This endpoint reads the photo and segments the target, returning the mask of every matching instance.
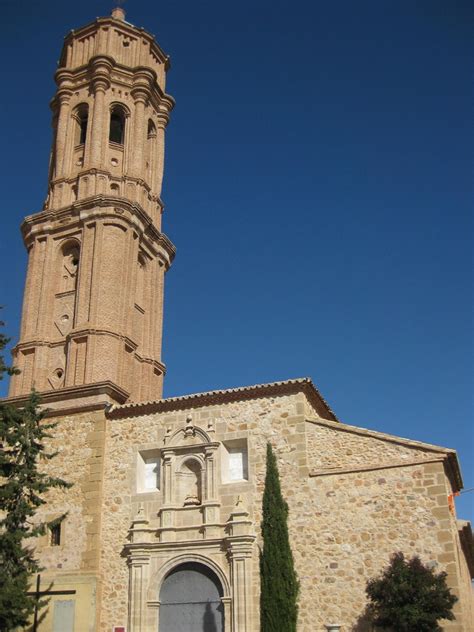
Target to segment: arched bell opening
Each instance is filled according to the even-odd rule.
[[[216,573],[206,565],[195,562],[186,562],[175,567],[166,576],[161,586],[159,598],[160,605],[159,622],[159,632],[224,632],[225,628],[223,598],[224,593],[222,585]]]
[[[76,107],[73,115],[76,121],[75,141],[75,145],[83,145],[86,143],[87,135],[88,123],[89,111],[89,107],[87,103],[82,103]]]
[[[111,109],[110,114],[109,137],[109,141],[120,145],[124,145],[125,135],[125,127],[126,113],[123,107],[119,106],[121,105],[114,104]]]

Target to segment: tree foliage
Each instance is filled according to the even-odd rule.
[[[266,473],[262,512],[262,526],[263,550],[260,556],[261,595],[260,599],[261,623],[261,632],[296,632],[298,607],[297,602],[299,587],[291,550],[287,523],[288,513],[288,505],[282,497],[277,462],[270,444],[268,443],[266,457]]]
[[[7,365],[4,358],[3,351],[6,347],[10,339],[5,336],[3,332],[0,331],[0,380],[2,379],[4,374],[12,375],[19,372],[13,367]],[[4,325],[3,321],[0,320],[0,327],[3,327]]]
[[[446,583],[447,574],[443,572],[437,573],[423,564],[418,556],[409,559],[405,559],[403,552],[397,552],[392,557],[389,565],[378,578],[373,579],[368,582],[366,590],[369,599],[368,614],[375,625],[383,629],[390,629],[396,632],[435,632],[443,629],[437,624],[440,619],[454,620],[452,609],[457,600],[456,596],[452,595]]]
[[[26,625],[35,607],[35,598],[27,593],[33,574],[41,570],[35,558],[31,539],[44,533],[47,525],[34,520],[35,511],[46,502],[42,496],[52,487],[63,488],[71,486],[61,479],[47,475],[39,466],[40,460],[49,460],[56,455],[46,451],[45,442],[51,436],[49,432],[57,424],[44,422],[45,412],[39,410],[39,396],[33,391],[23,408],[16,408],[4,402],[0,402],[0,482],[0,631],[7,632]],[[0,353],[0,380],[5,373],[12,374],[15,370],[5,364],[3,355]],[[4,349],[9,339],[0,333],[0,352]]]

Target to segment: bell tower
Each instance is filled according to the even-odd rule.
[[[55,77],[57,90],[52,102],[54,134],[50,162],[48,193],[42,212],[26,217],[22,225],[28,260],[20,339],[14,350],[14,363],[22,372],[11,379],[10,397],[26,396],[33,386],[41,393],[46,404],[58,402],[64,407],[72,400],[86,404],[100,401],[121,402],[161,398],[164,370],[161,354],[164,276],[174,257],[175,247],[161,231],[162,202],[160,197],[164,162],[164,132],[175,101],[164,91],[169,59],[149,33],[126,22],[123,10],[117,7],[109,18],[102,18],[67,35]]]

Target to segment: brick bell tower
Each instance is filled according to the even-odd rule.
[[[34,386],[47,406],[60,407],[161,398],[165,368],[161,356],[164,276],[174,257],[175,247],[161,231],[162,202],[160,198],[164,157],[164,132],[175,101],[164,92],[169,60],[150,34],[126,22],[123,10],[117,7],[109,18],[102,18],[67,35],[56,75],[57,91],[52,101],[54,135],[50,163],[48,194],[42,211],[25,219],[22,228],[28,259],[20,339],[13,352],[15,364],[22,372],[11,379],[10,397],[22,399]]]

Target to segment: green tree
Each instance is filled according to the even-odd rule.
[[[297,602],[299,586],[290,545],[287,522],[288,514],[288,506],[282,496],[277,463],[271,445],[267,443],[265,488],[263,497],[262,518],[262,527],[263,549],[260,556],[260,569],[261,589],[260,606],[261,632],[296,632],[298,607]]]
[[[454,620],[452,609],[458,599],[450,591],[446,583],[446,572],[437,573],[423,564],[418,556],[406,560],[402,552],[397,552],[392,557],[389,565],[380,576],[369,581],[366,588],[366,592],[369,598],[368,613],[370,618],[375,625],[383,629],[390,629],[396,632],[435,632],[443,630],[437,623],[440,619]]]
[[[38,467],[41,459],[50,460],[55,454],[46,451],[44,442],[51,436],[49,432],[56,424],[44,422],[45,412],[39,410],[39,396],[33,391],[23,408],[17,408],[0,401],[0,482],[0,631],[7,632],[26,625],[35,607],[35,598],[27,593],[33,575],[41,570],[35,558],[31,538],[43,534],[48,525],[33,520],[36,511],[45,501],[43,496],[51,487],[64,488],[71,486],[61,479],[49,476]],[[16,369],[6,366],[2,352],[9,340],[0,333],[0,380],[5,373],[12,374]]]
[[[3,332],[0,332],[0,380],[2,379],[4,374],[12,375],[19,372],[13,367],[6,365],[4,358],[3,352],[7,345],[10,339],[5,336]],[[0,327],[4,327],[4,322],[0,320]]]

